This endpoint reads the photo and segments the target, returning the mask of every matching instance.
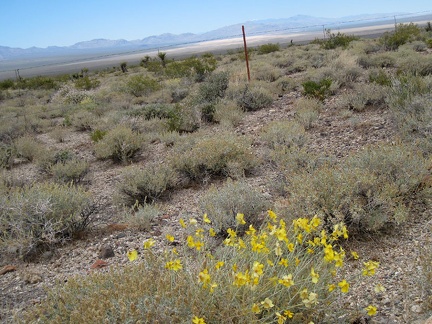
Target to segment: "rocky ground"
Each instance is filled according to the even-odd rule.
[[[152,237],[161,244],[165,233],[179,231],[178,219],[186,215],[200,217],[198,200],[207,187],[193,187],[174,192],[168,201],[163,204],[163,215],[149,232],[139,232],[129,229],[118,223],[119,212],[112,202],[112,195],[122,167],[113,166],[110,162],[97,161],[92,154],[90,140],[88,134],[75,134],[64,143],[49,143],[53,145],[65,145],[77,152],[84,158],[92,163],[89,189],[94,195],[99,205],[92,229],[81,238],[58,248],[54,251],[45,252],[37,262],[27,263],[5,256],[0,256],[0,322],[10,322],[15,315],[18,319],[21,312],[44,298],[46,289],[52,287],[56,283],[65,283],[70,276],[79,275],[86,276],[95,271],[102,271],[110,267],[120,267],[129,262],[126,257],[126,250],[140,247],[144,239]],[[379,237],[350,242],[350,249],[357,251],[360,256],[380,262],[380,267],[372,280],[383,285],[386,289],[377,296],[361,284],[354,288],[352,298],[340,300],[340,306],[346,308],[354,308],[358,301],[368,300],[378,307],[378,314],[373,318],[372,323],[424,323],[432,314],[432,301],[425,288],[423,271],[425,251],[431,251],[432,237],[432,212],[424,207],[416,206],[409,222]],[[336,112],[332,103],[328,101],[318,120],[308,132],[312,139],[309,149],[342,157],[369,144],[388,140],[396,132],[386,111],[372,109],[347,118]],[[294,92],[277,99],[271,107],[247,114],[236,130],[239,134],[246,134],[255,138],[254,145],[258,151],[264,148],[264,144],[259,141],[260,129],[270,121],[294,117],[292,104],[300,94]],[[263,166],[250,180],[272,199],[272,192],[266,186],[268,177],[274,177],[274,170],[269,166]],[[17,167],[17,174],[37,177],[37,172],[30,164]],[[349,323],[354,319],[341,317],[340,323]],[[46,142],[51,140],[45,137]],[[354,267],[354,263],[348,266]],[[359,319],[358,323],[364,323]]]

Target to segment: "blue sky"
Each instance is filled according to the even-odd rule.
[[[334,18],[367,13],[388,13],[401,12],[412,13],[432,10],[431,0],[364,0],[360,1],[318,0],[311,1],[305,0],[296,1],[282,0],[188,0],[184,1],[166,0],[154,0],[150,1],[136,0],[0,0],[0,46],[28,48],[32,46],[45,47],[53,45],[60,46],[72,45],[77,42],[99,38],[133,40],[169,32],[176,34],[188,32],[201,33],[225,26],[250,20],[273,18],[286,18],[301,14],[319,17],[330,17]]]

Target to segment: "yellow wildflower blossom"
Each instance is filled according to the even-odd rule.
[[[274,266],[274,264],[272,260],[268,259],[267,260],[267,264],[272,267]]]
[[[292,274],[290,274],[282,276],[282,278],[278,280],[278,283],[287,287],[294,285],[294,280],[292,278]]]
[[[369,261],[363,263],[365,267],[362,272],[363,275],[366,276],[371,276],[375,274],[376,267],[377,269],[379,265],[379,262],[373,261]]]
[[[211,220],[209,219],[207,214],[205,213],[203,216],[203,221],[208,224],[211,224]]]
[[[206,324],[205,320],[203,319],[205,318],[199,318],[196,316],[192,319],[192,323],[195,324]]]
[[[131,250],[127,252],[127,256],[130,262],[131,260],[131,262],[137,259],[138,257],[138,252],[134,249],[132,250]]]
[[[240,287],[241,286],[248,284],[250,281],[250,277],[248,271],[244,272],[246,273],[238,272],[236,273],[234,277],[234,280],[233,285]]]
[[[374,288],[375,293],[379,293],[387,291],[386,290],[385,288],[382,284],[378,283]]]
[[[276,312],[275,314],[277,318],[277,322],[278,324],[282,324],[286,322],[285,321],[287,318],[279,313],[280,312]]]
[[[303,299],[307,299],[309,295],[308,289],[306,288],[304,289],[300,292],[300,298]]]
[[[211,237],[215,237],[216,235],[216,233],[214,229],[212,228],[209,229],[209,234]]]
[[[267,297],[266,299],[265,297],[264,301],[261,301],[261,303],[265,309],[269,309],[273,307],[274,307],[274,305],[272,301],[272,300]]]
[[[338,285],[340,288],[342,293],[347,293],[349,290],[349,284],[345,279],[343,280],[342,281],[338,283]]]
[[[353,251],[351,251],[351,256],[356,260],[360,259],[359,258],[359,256],[357,252]]]
[[[252,306],[252,308],[251,308],[253,313],[258,314],[261,312],[260,306],[258,304],[254,303]]]
[[[316,284],[318,282],[319,278],[319,274],[318,274],[315,272],[313,266],[311,269],[311,274],[312,282]]]
[[[281,256],[282,254],[282,250],[280,246],[279,242],[276,242],[276,245],[274,251],[275,251],[275,255],[277,256]]]
[[[157,242],[153,239],[151,238],[149,239],[144,241],[143,244],[144,249],[149,249]]]
[[[268,214],[269,218],[273,221],[276,221],[277,220],[277,216],[272,210],[268,210]]]
[[[182,265],[180,260],[178,259],[173,260],[175,261],[170,261],[165,264],[165,268],[169,270],[177,271],[181,269],[182,269]]]
[[[336,285],[334,284],[329,284],[328,287],[328,291],[331,292],[336,288]]]
[[[259,261],[254,261],[252,268],[252,276],[255,277],[261,277],[259,276],[263,275],[263,271],[264,265],[258,262]]]
[[[187,226],[184,220],[182,219],[180,219],[179,222],[182,228],[186,228]]]
[[[283,267],[288,267],[288,259],[284,258],[283,258],[277,263],[280,265],[285,266]]]
[[[255,228],[251,225],[249,225],[249,227],[247,231],[246,232],[247,235],[254,235],[256,232]]]
[[[203,287],[206,288],[209,283],[210,285],[211,277],[208,273],[208,269],[206,267],[204,270],[199,273],[198,277],[200,282],[203,283]]]
[[[241,213],[237,213],[236,218],[236,222],[238,225],[242,225],[246,224],[246,221],[244,219],[244,214]]]
[[[221,268],[225,264],[224,261],[218,261],[215,266],[215,267],[217,270]]]
[[[294,313],[289,310],[285,310],[287,311],[284,311],[284,315],[289,318],[292,318],[294,315]]]
[[[175,238],[173,238],[175,237],[169,234],[166,234],[165,238],[166,236],[166,238],[169,242],[173,242]]]
[[[375,306],[369,305],[369,306],[364,309],[367,311],[367,312],[369,316],[374,316],[377,312],[377,308]]]
[[[192,225],[197,225],[197,220],[195,218],[191,218],[190,220],[189,218],[189,223]]]

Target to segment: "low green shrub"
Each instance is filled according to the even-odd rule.
[[[407,42],[417,40],[420,36],[421,32],[420,28],[416,25],[412,23],[408,24],[399,24],[394,32],[386,32],[380,39],[381,42],[387,50],[396,50],[400,46],[407,43]]]
[[[88,172],[89,168],[88,162],[75,159],[73,159],[63,162],[65,163],[56,163],[50,166],[49,170],[52,175],[54,180],[59,183],[63,183],[65,184],[72,183],[76,184],[80,183]]]
[[[111,159],[117,163],[127,163],[131,161],[138,152],[142,149],[144,145],[142,135],[123,125],[120,125],[107,133],[101,140],[95,143],[95,153],[97,158],[102,159]]]
[[[126,223],[129,227],[141,231],[150,231],[152,227],[157,219],[161,214],[160,209],[156,206],[152,204],[145,204],[143,205],[139,205],[137,209],[132,208],[125,212],[122,217],[122,222]]]
[[[77,79],[74,83],[76,88],[82,90],[89,90],[97,88],[100,84],[100,81],[96,79],[91,79],[87,76],[84,76],[84,77]]]
[[[75,127],[76,130],[81,131],[88,131],[92,130],[95,125],[97,120],[97,116],[96,116],[91,112],[87,110],[81,109],[80,109],[68,116],[68,120],[71,126]]]
[[[139,117],[137,116],[144,117],[147,121],[154,118],[165,119],[169,118],[174,112],[176,106],[171,104],[165,104],[156,103],[152,104],[148,104],[134,108],[126,113],[132,117]]]
[[[14,154],[14,149],[12,145],[9,145],[5,143],[0,142],[0,168],[9,168],[12,166]]]
[[[258,54],[262,55],[263,54],[268,54],[274,52],[280,51],[280,46],[279,44],[267,43],[269,44],[265,44],[258,47]]]
[[[369,73],[369,81],[375,83],[379,85],[386,86],[391,86],[392,84],[391,78],[389,74],[384,71],[383,69],[378,68],[376,69],[371,69]]]
[[[243,232],[248,227],[244,226],[237,226],[236,221],[236,217],[238,213],[242,213],[247,224],[252,224],[256,227],[259,227],[263,216],[265,212],[269,207],[269,203],[261,192],[242,181],[233,181],[229,179],[222,187],[211,186],[209,190],[201,197],[200,204],[202,212],[207,214],[212,221],[212,227],[215,231],[217,235],[224,235],[229,228],[237,228],[238,231]]]
[[[230,98],[236,101],[238,106],[242,108],[243,110],[248,111],[255,111],[261,109],[270,105],[273,103],[273,99],[271,93],[266,89],[258,85],[251,84],[253,85],[247,85],[244,87],[236,89],[231,95]]]
[[[154,79],[147,76],[139,75],[135,75],[130,77],[127,81],[125,85],[125,92],[129,93],[137,97],[149,95],[151,93],[160,89],[161,87],[158,81]]]
[[[44,90],[56,89],[58,86],[57,82],[52,78],[51,77],[41,76],[35,76],[37,77],[27,78],[22,78],[16,83],[16,87],[22,89],[46,89]]]
[[[15,85],[15,83],[14,81],[10,79],[8,79],[0,81],[0,90],[2,90],[13,89]]]
[[[303,88],[303,92],[305,96],[318,99],[322,101],[330,94],[330,87],[332,83],[332,79],[323,79],[319,81],[318,82],[310,80],[302,83]]]
[[[24,158],[31,162],[31,161],[36,160],[41,156],[45,154],[47,150],[45,146],[30,136],[24,136],[15,140],[14,144],[16,153],[18,157]]]
[[[332,34],[330,29],[326,29],[326,39],[322,40],[317,39],[312,42],[312,43],[316,43],[321,45],[321,47],[328,50],[330,49],[334,49],[338,47],[340,47],[347,48],[350,43],[355,40],[359,40],[359,37],[355,36],[346,35],[346,34],[338,32],[337,34],[333,33]]]
[[[270,148],[275,149],[279,147],[302,147],[307,141],[307,135],[304,127],[299,123],[295,121],[285,120],[271,122],[262,128],[261,137],[268,144]]]
[[[230,127],[234,126],[234,127],[238,125],[242,120],[245,113],[234,101],[229,100],[225,99],[226,100],[222,100],[215,105],[214,121],[224,126]]]
[[[0,200],[0,248],[5,249],[12,246],[17,248],[21,257],[26,260],[30,260],[37,256],[41,251],[72,239],[74,235],[86,229],[91,221],[90,217],[95,209],[89,194],[79,187],[46,183],[42,183],[22,188],[13,188],[6,197]]]
[[[377,54],[368,55],[360,56],[358,59],[358,63],[361,67],[366,68],[374,67],[377,68],[388,68],[395,67],[396,65],[396,58],[393,56],[387,53],[379,53]]]
[[[90,134],[91,141],[92,140],[93,142],[97,142],[101,140],[102,140],[107,133],[108,132],[103,130],[97,129]]]
[[[175,187],[177,183],[177,174],[173,167],[168,164],[151,164],[143,166],[145,168],[134,167],[130,167],[123,172],[121,177],[122,179],[117,186],[117,194],[116,199],[118,203],[130,206],[137,204],[142,204],[151,203],[159,199],[171,189]]]
[[[221,134],[217,137],[207,138],[201,138],[194,144],[189,147],[178,147],[179,155],[173,163],[179,171],[190,180],[196,182],[206,181],[217,176],[228,177],[242,177],[244,173],[252,170],[258,163],[257,159],[250,150],[250,142],[248,139],[229,134]]]
[[[369,84],[356,84],[352,92],[348,92],[341,96],[341,100],[339,101],[338,106],[344,108],[358,112],[360,112],[370,108],[373,109],[378,109],[387,107],[386,103],[388,92],[388,87],[383,86],[373,83]]]
[[[313,123],[318,120],[319,114],[323,107],[322,102],[316,99],[310,98],[301,98],[297,100],[294,106],[295,110],[295,117],[296,121],[302,125],[306,130],[308,130],[313,127]]]

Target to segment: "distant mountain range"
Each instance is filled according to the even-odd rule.
[[[363,21],[382,20],[383,17],[387,17],[392,18],[395,13],[368,14],[338,18],[322,18],[303,15],[299,15],[284,19],[274,19],[256,20],[223,27],[218,29],[201,34],[197,34],[187,33],[178,35],[167,33],[156,36],[152,36],[137,40],[130,41],[122,39],[118,40],[100,39],[96,39],[88,41],[83,41],[70,46],[59,47],[55,46],[44,48],[33,47],[25,49],[0,46],[0,62],[2,61],[41,57],[48,57],[62,55],[98,54],[150,49],[156,49],[160,47],[171,46],[196,42],[240,36],[241,32],[241,26],[244,25],[248,35],[254,35],[268,33],[283,33],[322,28],[323,24],[328,28],[332,28],[332,24],[336,26],[342,22],[344,26],[361,23]]]

